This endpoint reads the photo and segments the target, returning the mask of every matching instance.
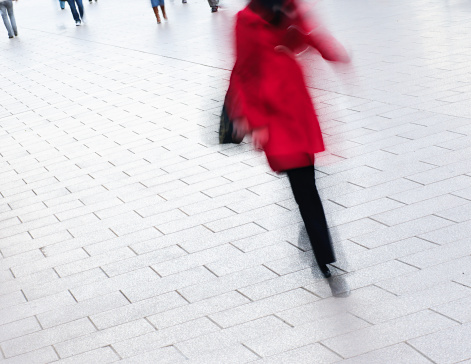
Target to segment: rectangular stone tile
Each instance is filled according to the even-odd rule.
[[[11,357],[7,359],[2,359],[2,363],[7,364],[22,364],[26,363],[33,364],[41,364],[58,360],[58,356],[52,346],[48,346],[40,349],[34,350],[27,353],[16,356]]]
[[[423,237],[424,234],[429,232],[442,229],[454,224],[453,222],[431,215],[405,222],[397,225],[379,230],[375,232],[352,238],[351,240],[361,245],[369,248],[373,248],[415,236],[419,237]]]
[[[138,301],[157,295],[162,294],[176,290],[183,291],[186,287],[197,284],[201,285],[205,285],[205,282],[214,281],[216,277],[204,267],[198,267],[171,275],[155,280],[150,280],[142,282],[140,285],[133,284],[123,288],[122,291],[128,299],[134,302]]]
[[[188,254],[178,246],[171,246],[166,248],[161,249],[151,252],[136,256],[131,256],[126,259],[113,262],[102,266],[101,268],[105,271],[108,276],[113,276],[125,273],[134,270],[150,266],[152,266],[161,262],[169,261],[171,263],[178,258]]]
[[[100,281],[108,278],[104,272],[99,267],[91,270],[78,273],[67,277],[59,278],[55,272],[52,272],[57,279],[50,279],[52,280],[42,279],[34,280],[34,283],[22,287],[22,290],[25,295],[30,301],[69,290],[76,287]]]
[[[471,205],[467,200],[455,197],[449,194],[445,194],[431,199],[426,200],[404,206],[378,214],[372,215],[371,218],[389,226],[396,225],[402,223],[432,214],[454,221],[458,222],[447,215],[443,215],[443,211],[456,207],[463,207],[467,204]]]
[[[289,364],[308,363],[315,359],[315,364],[324,364],[337,363],[340,357],[328,349],[317,343],[314,343],[295,349],[254,361],[255,364],[274,364],[278,363]]]
[[[66,358],[62,358],[59,363],[70,364],[78,364],[82,363],[95,364],[100,364],[116,362],[119,358],[110,346],[106,346],[100,348]]]
[[[188,305],[188,302],[179,294],[173,291],[168,293],[143,300],[127,305],[90,315],[90,317],[93,322],[100,330],[125,323],[131,321],[162,313],[175,309],[175,308]]]
[[[150,351],[127,358],[120,361],[120,363],[127,364],[133,364],[150,363],[152,362],[162,364],[171,364],[186,363],[189,361],[173,346],[167,346],[156,350]]]
[[[398,260],[410,264],[419,268],[423,268],[449,261],[459,258],[471,255],[471,239],[467,238],[462,240],[455,241],[445,245],[439,246],[433,246],[426,250],[413,254],[402,257]]]
[[[18,355],[47,346],[65,341],[72,338],[77,337],[91,333],[96,330],[88,319],[82,319],[48,329],[42,330],[38,332],[29,334],[18,338],[9,340],[2,343],[2,348],[4,353],[7,358]]]
[[[469,222],[461,222],[463,223],[458,223],[428,232],[421,233],[418,237],[434,243],[442,245],[467,238],[470,236],[470,226]]]
[[[237,292],[233,291],[224,294],[194,303],[156,314],[147,318],[159,329],[172,326],[199,318],[245,304],[251,301]]]
[[[437,362],[446,364],[460,362],[471,358],[471,347],[469,343],[471,340],[471,324],[467,324],[450,328],[410,340],[408,340],[408,343],[434,361]]]
[[[82,301],[68,306],[64,306],[59,309],[54,309],[37,315],[38,320],[40,321],[43,328],[47,328],[52,327],[76,320],[95,314],[97,314],[123,306],[128,305],[129,301],[119,292],[113,292],[113,293],[90,299],[91,300]]]
[[[461,299],[454,300],[452,299],[448,300],[451,301],[441,305],[437,302],[433,302],[440,305],[433,307],[433,310],[462,323],[467,323],[471,321],[471,312],[469,309],[471,302],[471,296],[468,292],[468,296]]]
[[[157,331],[119,342],[113,344],[113,346],[121,357],[126,358],[146,352],[151,351],[168,346],[202,335],[220,330],[218,326],[217,326],[207,318],[202,318],[196,320]]]
[[[255,223],[249,223],[244,225],[239,226],[216,233],[213,233],[209,236],[205,236],[198,239],[186,239],[179,244],[182,248],[190,253],[192,253],[224,244],[248,237],[258,236],[258,234],[266,232],[267,230]]]
[[[61,358],[71,357],[85,352],[107,346],[119,341],[128,340],[139,337],[151,332],[155,332],[155,330],[145,319],[141,319],[106,329],[93,332],[88,334],[55,344],[55,347]]]
[[[153,264],[152,268],[162,276],[165,276],[193,268],[203,265],[209,266],[214,261],[218,261],[222,259],[236,259],[244,254],[235,248],[230,244],[224,244],[219,246],[180,256],[168,261],[165,261],[161,263]]]
[[[432,362],[416,351],[405,343],[399,343],[391,346],[376,350],[344,360],[338,361],[339,364],[375,364],[381,362],[381,363],[400,364],[408,364],[412,363],[421,364],[430,364]]]
[[[103,280],[98,281],[79,286],[70,290],[77,301],[83,301],[91,298],[101,296],[116,291],[121,290],[123,291],[129,287],[138,287],[145,284],[148,285],[154,284],[160,280],[157,274],[149,268],[147,267],[141,269],[129,272]]]
[[[205,353],[214,352],[224,352],[233,346],[244,340],[251,338],[256,338],[264,336],[280,330],[286,329],[288,326],[275,316],[267,316],[262,318],[238,325],[216,332],[210,333],[176,344],[176,346],[186,357],[191,358],[199,357]]]
[[[217,275],[220,276],[228,274],[258,265],[262,265],[266,262],[270,262],[271,260],[275,260],[294,254],[299,254],[300,250],[289,243],[282,242],[277,244],[235,256],[231,257],[223,257],[223,259],[217,260],[206,265],[209,269]]]
[[[188,284],[178,291],[191,302],[195,302],[212,297],[234,290],[269,279],[273,278],[277,275],[263,266],[257,266],[252,268],[247,269],[220,277],[215,277],[212,279],[208,279],[204,282],[195,282],[191,285]]]
[[[390,198],[408,204],[413,203],[432,198],[448,193],[452,193],[463,189],[469,187],[470,181],[468,176],[464,175],[460,175],[455,177],[421,186],[414,189],[409,189],[403,192],[396,193],[389,195]]]
[[[335,287],[330,288],[331,291],[329,296],[323,299],[300,306],[279,312],[277,316],[286,322],[295,327],[327,317],[331,317],[349,312],[351,312],[359,318],[364,319],[360,315],[356,315],[354,308],[358,307],[381,305],[382,302],[390,300],[396,296],[375,286],[369,286],[362,288],[349,291],[348,284],[343,287],[338,288],[348,291],[348,295],[342,296],[333,296]],[[329,282],[333,285],[337,282],[333,279]]]
[[[57,265],[64,264],[68,262],[72,262],[77,260],[81,260],[88,257],[88,254],[82,249],[77,249],[53,257],[45,258],[35,261],[33,265],[31,263],[23,265],[16,266],[11,268],[15,276],[18,277],[29,275],[36,272],[57,266]]]
[[[288,328],[282,331],[275,332],[260,338],[244,340],[245,345],[262,357],[277,355],[290,350],[306,346],[331,337],[341,337],[342,334],[355,332],[369,325],[367,323],[351,315],[345,314],[332,317],[325,318],[303,325],[293,328]]]
[[[39,324],[35,317],[32,316],[27,318],[5,324],[0,326],[0,342],[2,342],[29,334],[38,331],[42,329]]]
[[[447,282],[434,287],[405,294],[398,297],[387,299],[380,303],[376,302],[372,304],[356,304],[350,307],[349,311],[357,316],[371,323],[376,324],[424,310],[428,308],[434,307],[443,303],[457,300],[471,295],[471,289],[452,282]]]
[[[210,315],[209,317],[224,328],[230,327],[235,325],[266,316],[294,307],[302,305],[306,303],[315,301],[319,298],[301,289],[296,289],[257,301],[221,312]]]
[[[215,351],[193,357],[188,360],[188,363],[195,364],[208,364],[212,363],[215,364],[219,363],[238,364],[253,362],[253,360],[258,358],[258,356],[244,346],[240,344],[235,344],[234,346],[225,348],[225,351]]]
[[[349,358],[388,346],[445,329],[451,327],[456,330],[457,323],[440,315],[427,310],[426,310],[373,326],[368,327],[342,335],[322,341],[324,345],[345,358]]]
[[[384,280],[377,283],[378,286],[396,294],[403,294],[408,292],[412,292],[436,286],[438,284],[451,280],[457,280],[466,275],[471,271],[471,257],[467,256],[462,258],[425,268],[415,272],[410,272],[406,275]]]

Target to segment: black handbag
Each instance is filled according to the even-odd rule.
[[[220,118],[219,139],[219,144],[230,144],[228,143],[240,144],[244,138],[235,138],[233,134],[234,132],[233,123],[230,119],[224,104],[221,114]]]

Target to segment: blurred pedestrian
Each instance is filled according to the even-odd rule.
[[[217,12],[218,10],[219,4],[219,0],[208,0],[209,6],[211,7],[211,11],[213,12]]]
[[[151,5],[153,9],[158,24],[162,23],[158,11],[159,5],[161,10],[163,18],[166,20],[167,20],[166,12],[165,9],[165,5],[164,0],[151,0]]]
[[[18,35],[17,27],[13,9],[13,5],[12,0],[0,0],[0,11],[3,21],[8,33],[8,37],[11,38]]]
[[[295,0],[251,0],[247,7],[238,13],[236,24],[236,61],[231,77],[227,101],[230,119],[234,121],[235,137],[251,132],[255,148],[264,150],[270,167],[277,172],[286,172],[303,220],[319,267],[325,277],[330,277],[331,273],[327,265],[336,261],[322,203],[316,187],[314,173],[314,154],[324,150],[324,144],[318,120],[306,86],[301,68],[294,55],[308,46],[316,48],[325,60],[349,63],[349,58],[344,48],[326,31],[319,28],[312,31],[308,27],[308,23]]]
[[[83,21],[84,14],[84,10],[82,0],[67,0],[68,3],[72,13],[74,19],[76,24],[76,26],[80,26]],[[76,8],[76,3],[77,5],[77,7]],[[78,6],[78,12],[77,9]]]
[[[60,7],[63,11],[65,8],[65,2],[67,1],[63,0],[59,0],[60,6]]]

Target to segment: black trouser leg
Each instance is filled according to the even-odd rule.
[[[297,203],[307,231],[313,250],[316,259],[319,265],[331,263],[335,262],[335,257],[327,224],[324,211],[315,183],[314,170],[313,166],[306,167],[288,170],[286,171],[291,185],[295,200]]]

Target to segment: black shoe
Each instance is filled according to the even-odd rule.
[[[216,6],[212,7],[211,13],[212,12],[213,13],[218,11],[218,7]]]
[[[187,3],[187,0],[182,0],[182,3],[185,4]]]
[[[10,39],[15,37],[13,36],[9,36]]]
[[[321,265],[319,265],[319,267],[321,271],[325,278],[327,278],[331,277],[331,274],[332,276],[330,269],[326,266],[328,265],[323,264]]]

